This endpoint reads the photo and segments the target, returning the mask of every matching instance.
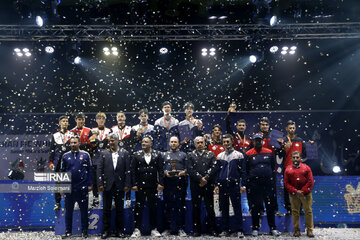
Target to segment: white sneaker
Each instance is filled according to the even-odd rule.
[[[162,235],[157,231],[159,230],[155,229],[151,231],[151,236],[154,237],[161,237]]]
[[[162,232],[161,235],[164,236],[170,236],[171,234],[169,230],[166,230]]]
[[[139,229],[137,228],[135,228],[131,236],[131,238],[134,238],[141,237],[141,233]]]
[[[181,237],[187,237],[187,235],[185,231],[181,229],[182,230],[179,230],[178,236]]]
[[[238,232],[237,235],[238,238],[244,238],[244,236],[243,232]]]
[[[273,236],[278,237],[282,234],[277,230],[271,230],[270,234]]]

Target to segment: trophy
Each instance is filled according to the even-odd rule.
[[[236,110],[237,105],[236,104],[235,102],[232,102],[229,107],[229,112],[235,112]]]
[[[178,160],[179,159],[171,159],[169,160],[171,167],[171,171],[168,172],[168,173],[171,177],[175,177],[173,176],[177,177],[179,173],[179,170],[176,170],[175,167]]]

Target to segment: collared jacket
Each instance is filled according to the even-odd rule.
[[[217,179],[216,184],[221,185],[227,182],[237,182],[241,184],[241,186],[245,186],[246,174],[244,167],[244,157],[242,153],[238,151],[231,149],[233,150],[225,150],[225,152],[220,153],[217,157],[218,164],[220,165],[220,170]]]
[[[123,192],[123,187],[131,187],[131,182],[130,167],[131,159],[129,153],[124,149],[120,149],[117,151],[118,155],[116,165],[114,169],[113,158],[113,152],[108,150],[101,150],[99,154],[100,157],[98,162],[97,173],[98,178],[97,181],[98,186],[104,186],[105,191],[110,191],[113,185],[115,184],[116,188]]]
[[[158,184],[164,185],[164,161],[161,153],[158,151],[152,149],[150,153],[151,155],[151,160],[149,164],[145,161],[145,154],[143,150],[138,151],[133,154],[131,162],[131,167],[132,185],[141,188],[156,188]]]
[[[301,163],[299,167],[299,168],[294,167],[293,165],[286,168],[284,176],[284,184],[286,188],[290,194],[296,194],[297,191],[300,190],[305,194],[303,195],[307,195],[311,192],[314,185],[313,175],[311,170],[309,166],[303,163]]]
[[[211,183],[214,183],[218,170],[219,170],[216,158],[213,152],[205,150],[201,153],[196,150],[195,150],[187,154],[187,170],[191,181],[197,183],[195,184],[199,184],[202,177],[205,177],[206,180]]]
[[[71,179],[72,191],[87,189],[88,186],[92,186],[92,167],[89,153],[80,149],[79,152],[74,152],[70,151],[64,154],[61,161],[61,165],[60,172],[71,172]]]
[[[271,180],[274,181],[275,177],[275,161],[273,153],[270,149],[262,147],[260,151],[258,151],[254,148],[253,148],[246,152],[245,159],[245,165],[247,180],[247,182],[254,181],[264,180],[267,181]]]

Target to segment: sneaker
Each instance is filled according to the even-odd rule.
[[[238,232],[237,235],[238,238],[244,238],[244,236],[243,232]]]
[[[180,228],[178,235],[180,237],[187,237],[187,235],[185,231],[181,229]]]
[[[220,233],[219,236],[220,237],[227,237],[231,234],[228,233],[230,232],[224,231]]]
[[[161,233],[163,237],[164,236],[170,236],[171,234],[169,230],[166,230]]]
[[[281,235],[281,234],[278,230],[274,229],[275,230],[271,230],[270,235],[277,237]]]
[[[259,235],[259,231],[257,230],[253,230],[252,232],[252,236],[255,237],[257,237]]]
[[[131,236],[131,238],[134,238],[141,237],[141,233],[139,229],[137,228],[135,228]]]
[[[157,231],[159,230],[155,229],[151,231],[151,236],[154,237],[161,237],[162,235]]]
[[[54,209],[56,211],[60,211],[61,209],[61,204],[60,203],[56,203]]]

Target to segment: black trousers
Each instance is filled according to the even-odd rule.
[[[142,222],[142,217],[145,203],[146,199],[148,204],[149,210],[149,221],[151,230],[157,228],[157,189],[156,187],[152,188],[142,188],[140,187],[136,194],[135,219],[135,227],[140,229]]]
[[[69,193],[65,194],[65,219],[66,231],[71,233],[72,229],[73,211],[75,202],[79,202],[78,203],[80,209],[81,217],[81,221],[82,231],[87,231],[88,229],[88,188],[89,187],[85,186],[85,189],[79,190],[72,190],[72,193]]]
[[[124,193],[123,189],[118,189],[114,183],[112,187],[109,191],[104,191],[103,194],[103,230],[102,228],[103,233],[105,232],[109,232],[111,227],[111,214],[112,200],[114,199],[116,211],[115,222],[115,228],[117,233],[122,233],[124,230],[124,226],[123,222],[124,216]]]
[[[92,173],[93,181],[93,185],[92,189],[93,195],[94,197],[98,198],[99,194],[98,193],[97,178],[97,165],[92,165],[93,172]]]
[[[266,212],[269,228],[272,230],[276,229],[275,220],[275,209],[276,193],[274,187],[273,180],[265,180],[253,179],[248,182],[248,197],[252,203],[251,209],[252,221],[252,226],[253,230],[259,230],[260,211],[263,207],[265,201]]]
[[[243,223],[242,212],[241,201],[240,184],[237,182],[224,182],[226,183],[222,183],[219,187],[219,202],[220,208],[222,215],[222,222],[224,230],[224,231],[235,232],[243,232]],[[232,204],[236,223],[234,229],[230,229],[229,224],[229,206],[230,202],[229,199],[231,199]]]
[[[177,233],[180,229],[184,229],[185,207],[185,201],[187,184],[187,180],[185,177],[179,178],[167,178],[166,176],[164,183],[164,195],[165,211],[165,215],[167,227],[172,232]]]
[[[214,185],[210,184],[205,185],[204,187],[200,187],[198,182],[191,181],[190,184],[192,203],[193,210],[192,212],[193,222],[193,226],[194,232],[197,232],[201,233],[201,208],[202,198],[204,198],[205,206],[207,212],[206,219],[206,223],[208,226],[207,230],[212,231],[216,231],[216,227],[214,207]]]

